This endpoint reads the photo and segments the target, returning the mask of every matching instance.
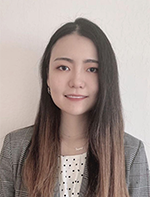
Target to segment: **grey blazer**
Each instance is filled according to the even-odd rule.
[[[0,197],[28,197],[27,191],[20,186],[22,185],[21,176],[22,167],[26,158],[33,131],[33,127],[26,127],[28,128],[21,129],[8,134],[5,139],[4,143],[0,157]],[[150,197],[150,178],[147,160],[144,148],[143,143],[139,140],[126,133],[125,134],[124,142],[125,152],[126,178],[127,187],[129,191],[130,197]],[[85,165],[84,173],[80,191],[79,197],[84,197],[88,181],[88,176],[87,165]],[[59,192],[59,188],[58,184],[56,184],[54,197],[58,197],[60,196]]]

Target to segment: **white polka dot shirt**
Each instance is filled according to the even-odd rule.
[[[84,169],[87,153],[82,153],[84,154],[69,156],[60,156],[61,160],[60,167],[59,180],[60,196],[63,197],[79,197],[79,194],[82,180],[83,176]]]

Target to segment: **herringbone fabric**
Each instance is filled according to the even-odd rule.
[[[28,153],[28,149],[31,139],[33,131],[33,127],[28,127],[11,133],[6,136],[0,157],[0,197],[27,197],[28,195],[27,191],[22,187],[21,173],[24,162],[26,157]],[[150,178],[147,160],[144,148],[143,143],[139,140],[126,133],[125,134],[124,142],[125,152],[126,176],[126,181],[130,196],[131,197],[150,197]],[[87,165],[85,165],[84,173],[80,191],[79,197],[84,197],[85,192],[87,187],[88,177]],[[60,196],[59,192],[59,188],[58,184],[56,184],[54,197],[58,197]]]

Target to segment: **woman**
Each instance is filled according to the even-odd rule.
[[[114,53],[110,43],[105,35],[99,27],[93,23],[83,18],[78,18],[72,23],[67,23],[55,32],[47,46],[42,59],[41,64],[42,89],[39,110],[34,126],[22,129],[11,133],[6,136],[1,154],[0,167],[0,197],[13,196],[17,197],[21,196],[40,197],[58,196],[103,197],[146,197],[150,196],[149,189],[149,174],[147,160],[142,142],[129,135],[124,132],[122,112],[118,81],[118,73],[116,61]]]

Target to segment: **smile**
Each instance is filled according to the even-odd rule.
[[[85,98],[85,96],[67,96],[65,97],[72,98]]]
[[[82,99],[87,98],[87,96],[79,95],[65,95],[65,97],[72,99]]]

